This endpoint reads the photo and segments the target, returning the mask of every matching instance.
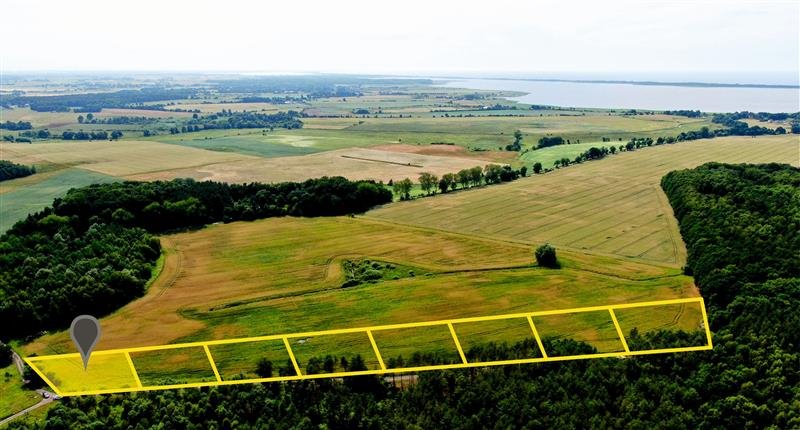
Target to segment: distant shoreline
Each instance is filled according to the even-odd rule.
[[[434,80],[492,80],[515,81],[546,82],[581,83],[592,84],[620,84],[650,86],[702,87],[709,88],[735,88],[786,89],[799,89],[800,85],[784,84],[764,84],[716,83],[694,82],[672,82],[650,81],[620,80],[601,80],[579,79],[539,78],[521,78],[499,77],[433,77]]]

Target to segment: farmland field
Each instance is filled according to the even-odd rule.
[[[181,168],[130,175],[129,179],[144,180],[171,179],[178,177],[188,177],[200,180],[211,180],[241,183],[254,181],[263,182],[300,181],[325,176],[344,176],[351,180],[364,179],[372,179],[378,181],[387,181],[391,179],[416,178],[423,172],[430,172],[439,175],[477,166],[482,166],[490,162],[476,158],[428,155],[361,148],[351,148],[323,152],[300,156],[293,156],[270,158],[251,158],[246,160],[206,164],[196,167]]]
[[[281,218],[214,226],[198,231],[167,236],[162,241],[168,253],[164,269],[145,297],[134,302],[102,321],[104,334],[97,349],[140,346],[183,341],[228,338],[519,312],[677,298],[697,295],[692,280],[673,268],[566,251],[560,253],[563,268],[555,271],[534,266],[530,246],[417,228],[399,226],[361,218]],[[576,316],[569,328],[556,321],[544,326],[542,336],[557,337],[574,333],[601,348],[615,342],[611,323],[588,314]],[[629,328],[642,325],[691,329],[699,328],[700,309],[686,308],[655,308],[649,313],[629,316],[625,321]],[[387,280],[343,288],[342,261],[364,258],[396,266],[398,274]],[[385,332],[375,338],[382,348],[405,355],[415,348],[421,351],[442,351],[443,345],[426,341],[428,334],[418,330],[401,333]],[[44,337],[26,347],[27,352],[50,353],[71,351],[68,335],[64,332]],[[504,331],[492,327],[462,327],[466,342],[511,341]],[[324,344],[324,354],[348,355],[364,349],[364,343],[339,339]],[[227,366],[243,366],[222,349],[213,355]],[[309,357],[304,351],[319,342],[297,344],[300,356]],[[241,349],[230,354],[242,355]],[[158,379],[158,372],[149,376]]]
[[[44,173],[40,173],[30,176],[0,183],[0,234],[5,231],[18,221],[25,218],[28,214],[36,212],[52,204],[54,198],[63,196],[70,188],[86,186],[95,183],[105,183],[117,180],[116,178],[98,173],[76,168],[68,168]]]
[[[668,203],[659,186],[661,176],[672,170],[692,167],[710,161],[737,163],[777,162],[798,164],[798,137],[790,135],[777,137],[731,137],[664,145],[632,152],[626,152],[600,160],[497,186],[389,205],[368,213],[370,218],[531,244],[549,242],[568,248],[655,261],[680,266],[685,262],[685,249]]]
[[[271,157],[349,148],[389,144],[407,144],[425,147],[437,143],[447,143],[473,150],[501,152],[510,162],[518,153],[501,150],[513,140],[513,132],[518,129],[524,133],[523,145],[533,147],[541,136],[558,135],[574,141],[599,141],[603,137],[627,140],[633,136],[641,137],[673,136],[683,131],[696,130],[703,126],[716,127],[705,119],[693,119],[661,115],[632,116],[610,115],[593,112],[583,115],[573,113],[560,115],[549,113],[540,117],[525,111],[515,111],[517,116],[434,117],[392,118],[311,118],[304,120],[308,126],[298,130],[280,130],[264,133],[259,130],[212,130],[187,134],[152,136],[144,139],[215,150]],[[523,161],[531,161],[523,156]]]
[[[254,158],[239,154],[208,151],[152,142],[130,141],[121,141],[115,142],[97,141],[71,142],[70,141],[35,144],[0,144],[0,150],[6,159],[24,164],[50,163],[74,166],[111,176],[123,177],[131,175],[163,170],[204,165],[229,161],[250,159]]]

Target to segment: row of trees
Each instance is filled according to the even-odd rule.
[[[800,217],[800,169],[776,165],[763,166],[707,164],[696,169],[669,173],[661,183],[674,208],[689,251],[688,264],[696,274],[697,285],[707,300],[714,345],[711,351],[640,356],[621,360],[613,358],[420,373],[417,382],[400,391],[373,377],[238,386],[67,398],[49,410],[45,422],[33,426],[46,429],[87,428],[268,428],[337,428],[370,429],[442,428],[466,429],[485,428],[630,428],[635,429],[698,428],[703,429],[748,428],[800,429],[800,314],[800,264],[796,264],[800,232],[789,220]],[[702,329],[691,333],[668,331],[640,333],[634,329],[626,337],[630,350],[698,345],[704,342]],[[537,356],[537,348],[530,339],[516,344],[484,344],[471,347],[465,354],[472,359],[505,359]],[[549,356],[595,352],[590,346],[570,339],[542,339]],[[323,369],[336,361],[322,359]],[[11,430],[25,427],[11,422]]]
[[[713,138],[718,136],[770,134],[775,135],[785,134],[785,130],[780,126],[774,130],[757,126],[749,127],[744,122],[733,120],[733,122],[726,122],[726,125],[734,125],[734,128],[711,130],[705,126],[695,131],[683,132],[676,136],[658,137],[655,141],[652,137],[640,138],[632,138],[624,145],[604,147],[592,147],[572,159],[565,157],[554,161],[554,168],[565,167],[591,160],[600,159],[618,152],[631,151],[646,147],[656,146],[700,139]],[[534,172],[539,174],[535,165]],[[743,124],[745,128],[740,125]]]
[[[36,170],[34,166],[28,166],[22,165],[6,160],[0,160],[0,181],[29,176],[36,173]]]
[[[97,124],[120,125],[145,125],[154,123],[158,121],[156,118],[141,116],[116,116],[104,118],[97,118],[91,113],[87,113],[86,117],[80,114],[77,118],[79,124]]]
[[[60,137],[64,140],[105,140],[109,139],[114,140],[121,138],[123,136],[123,132],[119,130],[113,130],[110,134],[106,131],[90,131],[88,132],[81,130],[76,132],[70,131],[64,131]]]
[[[160,251],[158,240],[149,234],[170,230],[192,228],[219,221],[249,220],[277,216],[331,216],[362,212],[373,206],[391,201],[393,195],[383,186],[370,181],[352,182],[340,177],[311,180],[301,183],[261,184],[255,183],[239,185],[188,180],[176,180],[164,182],[126,182],[94,185],[70,190],[63,198],[55,200],[52,206],[17,223],[0,239],[0,339],[17,339],[49,329],[66,328],[77,313],[89,313],[98,316],[111,312],[144,292],[144,287]]]
[[[665,110],[663,113],[667,115],[682,116],[690,118],[696,118],[704,116],[704,113],[699,110]]]
[[[463,169],[456,173],[445,173],[441,178],[429,172],[424,172],[420,174],[418,179],[421,189],[428,195],[436,194],[437,190],[442,193],[458,190],[459,186],[463,189],[484,185],[488,185],[512,181],[527,175],[527,167],[523,166],[518,170],[514,170],[511,166],[505,165],[489,164],[482,168],[478,166],[468,169]],[[389,184],[402,200],[410,200],[413,187],[413,183],[409,178],[398,181],[390,181]]]

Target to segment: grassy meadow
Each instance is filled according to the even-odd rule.
[[[34,391],[25,389],[23,386],[16,366],[13,364],[0,369],[0,400],[0,419],[4,418],[20,411],[37,403],[41,400],[41,396]]]

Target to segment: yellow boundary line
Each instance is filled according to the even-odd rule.
[[[467,364],[468,362],[465,355],[457,336],[452,323],[447,323],[449,330],[451,334],[456,347],[457,347],[458,352],[463,364]]]
[[[295,370],[297,376],[299,377],[303,376],[295,356],[292,350],[289,342],[287,336],[283,336],[283,341],[289,355],[291,361]]]
[[[138,388],[143,388],[143,386],[136,370],[134,364],[130,355],[128,352],[125,352],[125,356],[135,381]]]
[[[613,323],[615,327],[622,345],[626,353],[630,353],[630,350],[625,339],[623,332],[615,314],[613,309],[609,309],[610,316]]]
[[[377,359],[380,366],[382,370],[386,370],[386,367],[381,355],[379,349],[371,331],[372,330],[367,330],[367,334],[372,346]]]
[[[217,381],[220,382],[222,381],[215,362],[213,358],[209,348],[208,345],[203,345],[203,347],[207,356],[209,362],[214,374]]]
[[[527,319],[532,331],[543,358],[548,358],[544,347],[541,339],[536,328],[531,316],[529,315]]]
[[[221,386],[251,383],[273,382],[369,375],[378,375],[452,369],[564,361],[597,358],[626,357],[655,354],[712,350],[711,336],[704,301],[701,297],[657,301],[520,313],[378,326],[340,329],[233,339],[216,340],[169,345],[127,348],[97,351],[92,355],[124,354],[136,381],[136,387],[117,388],[63,393],[52,382],[34,363],[45,361],[80,357],[78,353],[28,357],[23,360],[60,396],[75,396],[199,387]],[[702,312],[707,345],[635,351],[630,351],[614,310],[677,304],[698,303]],[[532,317],[608,310],[624,348],[623,352],[601,353],[551,357],[547,355],[538,332],[533,322]],[[543,357],[470,363],[466,358],[453,326],[458,323],[491,321],[516,318],[526,318]],[[460,356],[462,363],[394,368],[387,369],[373,335],[374,331],[433,326],[447,324]],[[381,369],[314,374],[303,374],[291,347],[289,339],[359,332],[366,333],[377,357]],[[265,378],[222,380],[208,346],[216,345],[273,340],[282,340],[297,375]],[[130,356],[130,352],[136,352],[198,347],[204,348],[217,380],[191,383],[149,386],[142,386]]]

